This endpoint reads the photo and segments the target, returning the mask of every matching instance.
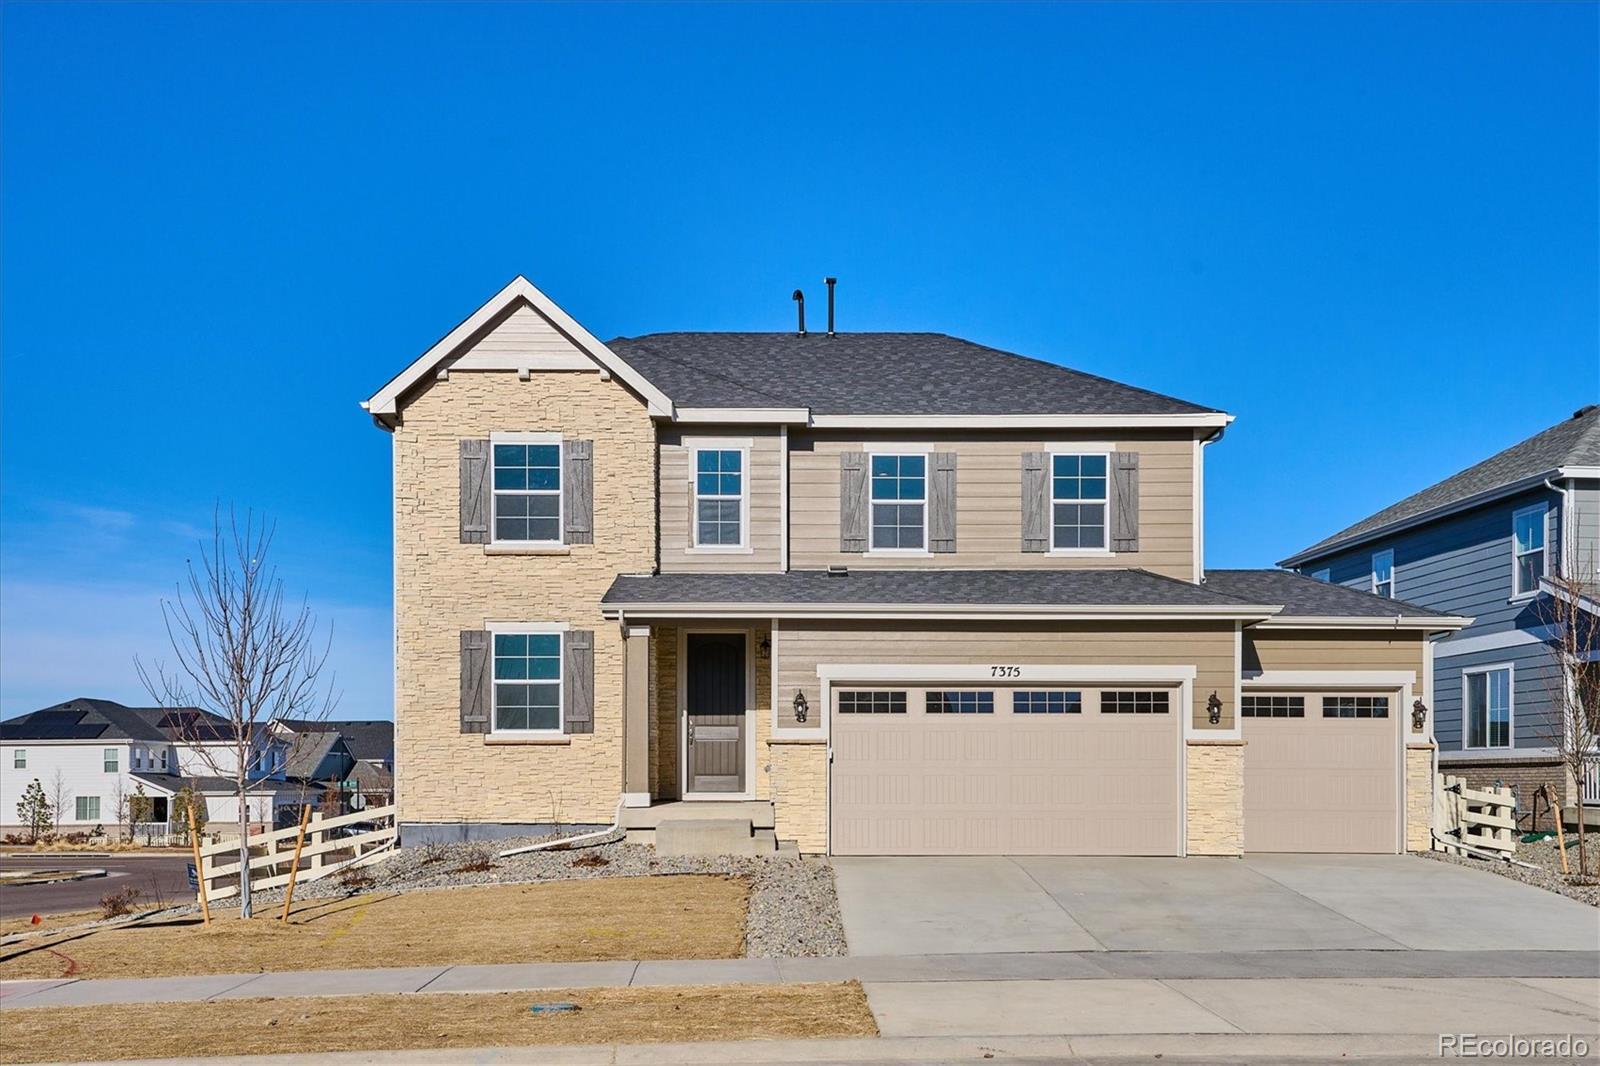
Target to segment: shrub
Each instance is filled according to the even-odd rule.
[[[610,865],[610,861],[596,852],[588,852],[573,860],[571,865],[576,868],[602,868]]]
[[[418,851],[420,865],[430,865],[443,861],[449,857],[451,850],[450,846],[442,842],[434,841],[419,846]]]
[[[372,888],[376,883],[375,878],[363,868],[357,867],[346,867],[336,875],[336,882],[344,889],[353,893],[362,891]]]
[[[461,845],[457,850],[462,860],[454,872],[460,873],[483,872],[493,869],[498,848],[488,842],[476,841]]]
[[[131,913],[133,907],[142,894],[138,888],[129,886],[118,891],[101,897],[100,904],[102,917],[107,919]]]

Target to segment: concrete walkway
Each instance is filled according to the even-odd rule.
[[[765,984],[858,980],[867,985],[913,986],[942,983],[966,986],[986,982],[1066,982],[1080,987],[1125,982],[1336,979],[1377,982],[1404,980],[1548,979],[1600,981],[1600,951],[1475,951],[1461,952],[1352,950],[1348,951],[1142,952],[1038,952],[829,958],[595,962],[441,966],[123,979],[0,981],[0,1010],[52,1006],[95,1006],[108,1004],[194,1002],[260,997],[525,991],[556,988],[631,987],[654,985]]]
[[[1600,943],[1600,911],[1573,900],[1484,871],[1412,856],[1274,855],[1241,859],[1085,858],[833,858],[832,863],[850,949],[868,955],[1104,950],[1192,952],[1383,949],[1456,951],[1590,948]]]

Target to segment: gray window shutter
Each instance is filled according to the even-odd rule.
[[[465,734],[487,734],[490,730],[490,710],[492,695],[490,643],[489,632],[478,630],[474,631],[460,631],[460,733]]]
[[[840,551],[846,553],[865,553],[868,545],[868,487],[866,473],[866,455],[862,452],[845,452],[840,454]]]
[[[1111,498],[1110,547],[1113,552],[1135,552],[1139,550],[1139,454],[1135,452],[1116,452],[1111,454],[1111,478],[1109,487]]]
[[[565,510],[566,544],[594,544],[593,513],[593,440],[565,440],[564,445]]]
[[[594,633],[587,630],[568,630],[563,637],[564,671],[564,706],[563,710],[564,732],[568,734],[586,734],[594,732]]]
[[[932,476],[929,483],[929,547],[933,553],[952,553],[956,551],[956,478],[957,456],[952,452],[939,452],[932,455]]]
[[[489,527],[491,511],[490,442],[486,439],[463,439],[459,441],[460,469],[459,475],[460,511],[460,543],[487,544],[491,540]]]
[[[1048,453],[1033,451],[1022,454],[1021,550],[1026,553],[1042,553],[1048,551],[1050,539],[1048,466],[1049,458]]]

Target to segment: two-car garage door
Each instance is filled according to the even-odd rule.
[[[840,685],[833,693],[830,848],[840,855],[971,855],[994,854],[1175,855],[1180,853],[1182,717],[1178,689],[1155,686],[1097,688],[1092,686],[995,688],[928,686],[859,687]]]

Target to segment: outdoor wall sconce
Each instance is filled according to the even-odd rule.
[[[771,645],[770,636],[763,634],[758,643],[758,651],[761,657],[766,657],[770,655]]]
[[[1214,691],[1208,698],[1207,702],[1208,720],[1210,724],[1215,725],[1220,723],[1223,704],[1218,694]]]
[[[1414,731],[1421,732],[1424,728],[1428,712],[1428,706],[1419,698],[1414,701],[1412,708],[1412,725]]]
[[[802,691],[797,689],[793,700],[794,718],[797,723],[803,723],[807,721],[808,711],[808,703]]]

